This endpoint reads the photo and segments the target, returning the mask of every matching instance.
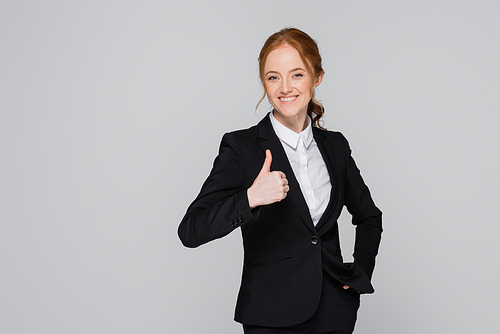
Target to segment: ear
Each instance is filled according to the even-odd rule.
[[[314,88],[318,87],[321,83],[324,77],[325,72],[320,73],[318,76],[317,76],[315,81],[314,82]]]

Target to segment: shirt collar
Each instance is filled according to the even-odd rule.
[[[311,120],[309,116],[307,116],[307,127],[302,132],[298,134],[284,125],[274,118],[273,112],[271,112],[269,117],[270,117],[271,123],[276,134],[278,138],[294,149],[296,149],[300,138],[302,139],[306,148],[309,146],[313,139],[313,135],[312,131]]]

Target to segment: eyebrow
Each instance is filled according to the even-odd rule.
[[[295,68],[289,71],[289,73],[292,72],[299,71],[297,70],[305,71],[305,70],[299,67],[297,68]],[[267,72],[266,72],[265,76],[269,75],[271,73],[281,74],[277,71],[269,71]]]

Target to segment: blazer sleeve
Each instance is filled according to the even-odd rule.
[[[228,133],[223,136],[218,153],[209,176],[204,183],[198,195],[188,209],[178,228],[178,234],[181,241],[186,247],[197,247],[203,244],[226,235],[241,225],[247,223],[258,216],[258,209],[251,210],[248,203],[247,190],[244,186],[245,167],[238,142],[232,134]]]
[[[356,233],[354,249],[354,263],[361,267],[366,274],[371,279],[375,265],[375,259],[378,252],[382,230],[382,213],[376,206],[372,198],[369,190],[362,178],[359,170],[351,154],[351,150],[347,141],[344,136],[344,139],[348,150],[347,171],[345,187],[345,205],[352,217],[352,222],[356,227]]]

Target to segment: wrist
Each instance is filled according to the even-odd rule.
[[[252,187],[251,187],[247,189],[247,194],[248,202],[250,209],[254,209],[257,205],[255,205],[255,202],[253,196]]]

